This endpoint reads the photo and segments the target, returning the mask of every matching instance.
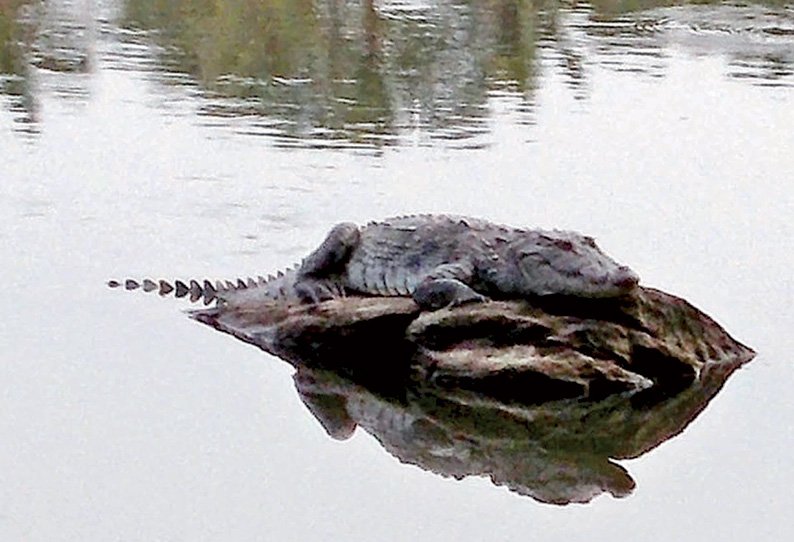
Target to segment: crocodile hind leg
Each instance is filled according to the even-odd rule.
[[[316,303],[344,295],[344,288],[339,277],[344,271],[351,252],[359,244],[360,234],[359,227],[351,223],[341,223],[334,226],[320,246],[304,259],[298,271],[294,287],[298,296],[303,302]]]
[[[455,306],[470,303],[487,301],[486,297],[478,293],[468,284],[473,281],[474,273],[473,266],[466,262],[455,262],[438,266],[419,283],[413,294],[414,301],[424,309],[435,310],[450,306]]]

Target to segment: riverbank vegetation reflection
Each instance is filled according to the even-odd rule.
[[[480,146],[494,112],[494,99],[510,96],[509,107],[520,123],[533,123],[534,92],[551,73],[561,76],[576,98],[587,99],[593,71],[603,68],[635,77],[663,78],[671,67],[671,46],[700,56],[714,55],[724,59],[726,77],[763,86],[794,87],[794,4],[776,0],[759,4],[705,3],[683,5],[679,2],[600,0],[593,3],[516,0],[395,0],[376,3],[372,0],[128,0],[120,5],[123,34],[147,41],[156,60],[154,69],[162,83],[198,85],[201,95],[199,114],[213,118],[247,118],[245,133],[272,137],[277,146],[381,146],[406,142],[464,147]],[[35,70],[67,75],[91,72],[91,34],[88,23],[63,16],[69,1],[0,0],[0,90],[21,121],[35,122]],[[80,95],[80,83],[67,82],[67,95]]]

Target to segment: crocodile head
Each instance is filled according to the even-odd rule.
[[[584,236],[575,232],[561,231],[551,232],[532,232],[515,241],[513,247],[521,283],[518,287],[524,294],[537,295],[559,294],[593,298],[621,296],[630,292],[638,285],[639,278],[631,269],[616,262],[602,251],[591,237]]]

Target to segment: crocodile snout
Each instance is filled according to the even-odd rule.
[[[620,266],[617,274],[615,284],[619,287],[628,291],[631,290],[637,286],[639,282],[639,278],[637,274],[629,268],[625,266]]]

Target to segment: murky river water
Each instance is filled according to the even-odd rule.
[[[663,6],[664,2],[586,4],[498,0],[217,2],[215,11],[190,1],[0,1],[0,296],[4,310],[0,332],[0,535],[3,540],[543,540],[789,540],[794,441],[792,387],[794,159],[794,6],[776,2]],[[315,247],[332,223],[423,211],[476,215],[507,224],[575,229],[593,235],[610,254],[638,271],[645,283],[687,298],[760,353],[683,434],[638,459],[622,462],[638,485],[631,496],[563,507],[540,504],[480,478],[449,480],[398,462],[362,431],[346,442],[331,441],[294,392],[290,366],[183,317],[180,302],[107,290],[103,281],[112,276],[238,276],[280,269]]]

